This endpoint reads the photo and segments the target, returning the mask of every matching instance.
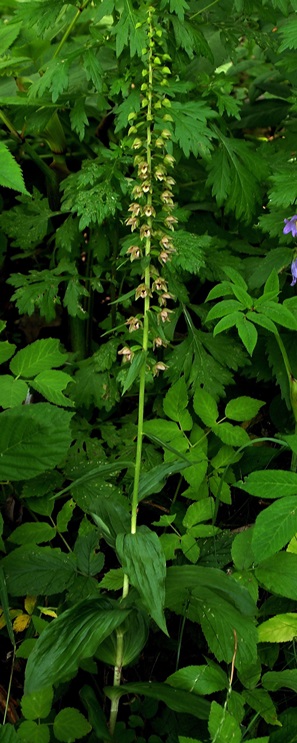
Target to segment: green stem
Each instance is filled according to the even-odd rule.
[[[65,32],[58,46],[53,55],[53,59],[57,57],[68,38],[72,30],[81,14],[88,4],[90,0],[85,0],[85,2],[78,8],[76,13]]]
[[[122,666],[124,647],[123,640],[124,636],[124,632],[119,627],[116,632],[117,636],[116,656],[116,660],[114,669],[113,687],[119,687],[121,683]],[[109,724],[110,734],[113,736],[117,719],[119,703],[119,697],[114,697],[111,702],[110,717]]]
[[[190,15],[190,20],[203,13],[213,6],[217,4],[220,0],[212,0],[214,1],[210,3],[206,6],[195,13],[191,16]]]
[[[138,401],[138,413],[137,436],[135,466],[131,510],[131,534],[135,534],[137,529],[137,517],[139,486],[141,471],[145,398],[146,366],[145,361],[140,371]],[[148,217],[147,222],[151,234],[145,239],[145,253],[146,265],[144,273],[144,283],[147,289],[144,301],[144,312],[142,342],[143,352],[147,353],[149,340],[149,321],[151,276],[150,271],[151,237],[153,222],[152,217]],[[153,47],[150,46],[148,65],[149,72],[148,79],[148,99],[146,119],[147,123],[146,134],[146,154],[148,170],[148,177],[151,178],[152,164],[152,155],[151,151],[152,139],[152,107],[153,85]],[[116,663],[114,669],[114,686],[120,686],[124,647],[123,642],[123,634],[119,628],[117,636]],[[115,728],[118,712],[119,698],[112,700],[110,713],[109,728],[112,736]],[[128,576],[124,575],[122,595],[122,599],[126,598],[129,592],[129,581]],[[151,40],[152,26],[152,14],[150,9],[148,16],[149,37]],[[147,195],[147,206],[152,206],[152,195],[149,191]]]
[[[297,382],[293,375],[287,353],[286,349],[280,336],[275,333],[275,337],[279,347],[284,363],[288,378],[290,393],[290,397],[291,405],[295,423],[295,434],[297,434]],[[294,452],[292,453],[290,470],[296,473],[297,469],[297,453]]]

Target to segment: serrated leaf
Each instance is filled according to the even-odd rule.
[[[21,722],[21,723],[18,729],[19,734],[17,739],[19,743],[49,743],[50,739],[50,733],[49,728],[47,724],[39,724],[32,720]]]
[[[211,738],[212,741],[216,743],[235,743],[239,743],[242,739],[241,730],[239,725],[231,714],[223,707],[214,701],[211,705],[208,727]]]
[[[262,684],[265,689],[272,691],[276,691],[283,688],[288,688],[292,690],[296,693],[297,691],[297,669],[288,669],[278,672],[272,671],[265,673],[262,677]]]
[[[260,183],[266,175],[266,165],[249,143],[241,140],[228,138],[216,130],[220,142],[219,147],[213,154],[208,163],[209,176],[206,184],[212,187],[212,191],[220,207],[225,203],[226,212],[233,211],[237,219],[247,222],[251,221],[257,204],[261,199],[261,192]]]
[[[47,686],[72,677],[76,672],[80,663],[83,659],[92,657],[100,643],[128,617],[129,611],[119,608],[117,604],[105,598],[97,599],[87,599],[77,604],[64,612],[47,627],[38,639],[27,663],[25,681],[25,694],[31,693]]]
[[[53,690],[51,685],[40,690],[24,696],[22,697],[21,702],[22,713],[27,720],[35,720],[39,718],[45,718],[50,714],[53,698]]]
[[[213,426],[218,418],[219,414],[217,405],[215,400],[204,388],[198,387],[195,392],[193,402],[194,409],[196,413],[205,425],[209,426]]]
[[[0,28],[0,41],[1,53],[3,56],[5,51],[11,46],[18,36],[22,27],[22,23],[15,23],[10,20],[8,23],[6,18],[5,21]]]
[[[199,695],[207,695],[227,688],[228,682],[226,674],[218,665],[212,664],[213,665],[190,666],[180,669],[171,675],[166,679],[166,683],[178,689],[183,689],[186,691]]]
[[[258,337],[258,332],[254,325],[247,318],[242,315],[237,321],[236,324],[239,336],[245,347],[250,355],[252,355],[256,345]]]
[[[255,570],[255,575],[258,581],[270,592],[282,596],[296,600],[297,596],[297,589],[295,577],[295,572],[297,568],[297,555],[289,552],[280,552],[274,555],[260,563]]]
[[[239,426],[235,426],[227,422],[220,423],[212,425],[212,430],[221,440],[224,444],[232,446],[238,446],[240,447],[248,444],[250,440],[248,434],[245,429]]]
[[[240,421],[246,421],[250,420],[256,416],[260,409],[266,402],[258,400],[247,396],[240,396],[242,397],[235,398],[227,403],[225,410],[225,416],[233,420]]]
[[[0,170],[0,185],[6,188],[9,188],[20,192],[25,195],[31,196],[30,195],[25,186],[22,170],[3,141],[1,141],[0,144],[1,172]]]
[[[0,479],[16,481],[29,479],[56,466],[66,456],[71,442],[70,423],[72,414],[54,407],[47,403],[37,403],[37,404],[10,409],[0,414]]]
[[[178,230],[174,236],[174,245],[176,252],[172,258],[172,265],[175,267],[180,268],[192,274],[199,275],[201,269],[205,267],[205,255],[204,251],[205,243],[205,236],[200,236],[184,230]]]
[[[66,406],[70,407],[74,406],[74,402],[65,396],[62,392],[73,379],[72,377],[64,372],[50,369],[52,370],[45,370],[39,373],[30,383],[32,388],[37,390],[46,400],[59,406]]]
[[[297,474],[293,472],[281,470],[261,470],[250,473],[243,483],[238,482],[236,486],[254,496],[271,499],[297,495]]]
[[[80,96],[75,101],[74,105],[70,111],[70,121],[72,130],[78,134],[80,141],[84,140],[85,128],[89,124],[85,109],[85,102],[84,98]]]
[[[251,689],[243,691],[243,696],[248,705],[258,713],[268,724],[273,725],[277,725],[281,726],[281,723],[278,721],[276,709],[268,692],[264,689]]]
[[[79,228],[81,231],[93,223],[101,225],[105,219],[115,215],[116,212],[121,206],[119,195],[112,186],[104,168],[95,161],[85,161],[82,170],[78,173],[69,175],[62,185],[64,193],[62,201],[62,211],[77,214],[79,218]]]
[[[282,498],[276,501],[257,516],[254,528],[252,540],[252,547],[256,561],[259,562],[273,555],[284,547],[297,532],[297,497],[292,496]]]
[[[297,47],[296,34],[297,36],[297,19],[293,17],[290,17],[289,21],[284,23],[279,30],[279,32],[283,39],[278,51],[280,53],[288,49],[296,49]]]
[[[191,504],[188,508],[185,515],[183,520],[183,524],[186,528],[190,528],[196,524],[205,521],[211,520],[214,514],[215,506],[214,502],[212,498],[203,498],[195,503]]]
[[[9,341],[0,341],[0,365],[8,360],[9,360],[14,353],[16,349],[16,345],[8,342]]]
[[[17,548],[3,559],[3,568],[5,572],[8,589],[11,596],[21,596],[25,594],[38,595],[50,595],[61,592],[67,587],[69,587],[75,576],[76,572],[75,560],[72,555],[62,553],[60,549],[48,547],[36,547],[31,544]]]
[[[10,363],[10,370],[17,376],[22,376],[28,378],[33,377],[41,372],[63,365],[67,360],[67,355],[60,350],[60,343],[58,339],[49,338],[35,341],[18,352],[14,357]]]
[[[83,66],[85,70],[86,74],[87,80],[92,82],[94,86],[97,93],[102,92],[103,86],[103,71],[100,62],[93,49],[88,48],[83,51]]]
[[[53,214],[49,208],[48,199],[43,197],[35,188],[31,198],[25,195],[17,198],[20,202],[19,206],[12,207],[9,211],[3,212],[0,218],[0,224],[5,234],[12,238],[12,245],[27,250],[41,243],[47,233],[49,219]]]
[[[170,114],[173,118],[174,136],[187,158],[192,152],[196,158],[199,154],[204,157],[208,156],[213,148],[212,141],[213,133],[209,128],[207,124],[208,120],[216,117],[216,113],[211,109],[202,101],[181,102],[173,101],[170,110]]]
[[[57,59],[52,59],[43,73],[43,75],[33,82],[29,90],[29,99],[33,97],[42,97],[44,93],[48,90],[51,92],[53,104],[54,102],[55,104],[59,97],[68,87],[69,67],[69,60],[59,58]]]
[[[91,730],[91,726],[87,720],[76,708],[66,707],[59,712],[54,719],[53,730],[56,738],[63,743],[71,743],[87,735]]]
[[[169,389],[163,401],[163,408],[166,415],[174,421],[177,421],[183,431],[191,430],[193,423],[191,416],[187,409],[188,403],[188,399],[187,386],[183,377]]]
[[[56,536],[56,529],[45,522],[39,523],[33,522],[35,523],[27,523],[19,525],[10,535],[8,540],[18,545],[35,544],[51,541]]]
[[[28,390],[28,386],[25,381],[16,379],[10,375],[2,375],[0,378],[0,406],[5,409],[12,408],[16,406],[21,405],[25,401]]]
[[[118,534],[116,541],[116,549],[124,571],[128,576],[131,583],[138,591],[146,608],[152,617],[164,633],[168,635],[164,615],[165,587],[166,565],[165,558],[158,538],[156,534],[145,527],[141,527],[135,534]]]
[[[258,628],[258,636],[260,642],[286,642],[293,641],[297,635],[297,614],[291,613],[286,613],[275,616],[263,623]]]

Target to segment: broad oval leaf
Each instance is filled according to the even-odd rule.
[[[50,624],[39,637],[27,663],[25,679],[25,694],[31,693],[44,687],[70,678],[75,675],[81,660],[92,657],[100,643],[128,617],[129,610],[120,609],[116,602],[103,598],[84,600],[67,610]]]
[[[258,628],[258,637],[260,642],[286,642],[294,640],[297,635],[297,614],[293,613],[286,613],[277,615],[262,623]]]
[[[60,347],[60,343],[58,339],[49,338],[35,341],[19,351],[15,355],[10,363],[10,369],[14,375],[31,378],[43,371],[64,365],[67,360],[67,354],[61,352]]]
[[[199,695],[205,695],[220,691],[228,687],[228,679],[225,673],[218,665],[212,664],[213,665],[190,666],[180,669],[171,675],[166,679],[166,683],[175,688],[180,689]]]
[[[30,545],[19,547],[13,551],[2,560],[2,564],[5,574],[8,591],[11,596],[36,595],[52,595],[63,591],[70,586],[76,574],[76,562],[73,555],[63,553],[59,548],[43,547],[37,547],[31,543]]]
[[[4,411],[0,415],[0,479],[16,481],[29,479],[54,467],[61,462],[68,452],[71,440],[70,424],[72,413],[54,407],[47,403],[38,403],[34,405],[22,406]]]
[[[297,583],[296,579],[297,567],[297,555],[289,552],[281,552],[272,556],[264,561],[256,568],[255,573],[257,580],[269,591],[274,594],[297,600]]]
[[[284,547],[297,532],[297,497],[289,496],[277,500],[260,513],[257,517],[252,536],[252,548],[256,561],[259,562],[275,554]]]

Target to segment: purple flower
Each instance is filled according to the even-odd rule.
[[[293,237],[297,237],[297,215],[295,215],[290,219],[284,219],[285,225],[283,229],[283,234],[287,234],[291,232]]]
[[[292,263],[291,266],[292,279],[291,286],[293,286],[296,284],[297,280],[297,258],[295,258]]]

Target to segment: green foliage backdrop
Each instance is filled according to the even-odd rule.
[[[296,740],[297,398],[297,214],[296,136],[297,132],[297,0],[83,0],[0,0],[0,266],[1,270],[0,341],[0,548],[1,718],[0,743],[73,743],[290,743]]]

